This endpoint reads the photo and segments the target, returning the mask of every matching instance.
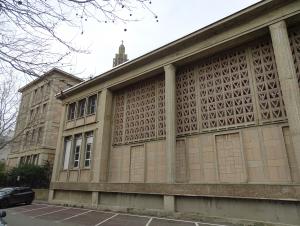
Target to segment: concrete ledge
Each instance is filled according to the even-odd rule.
[[[164,199],[163,208],[153,205],[155,202],[151,196],[150,199],[145,199],[145,195],[136,195],[130,198],[134,194],[118,193],[108,193],[99,193],[108,197],[104,199],[99,198],[98,205],[93,205],[93,202],[85,203],[80,202],[80,194],[71,200],[60,200],[58,199],[50,200],[50,203],[76,207],[81,207],[97,209],[104,211],[115,211],[123,213],[130,213],[142,215],[152,215],[158,217],[168,217],[188,220],[192,220],[215,223],[219,223],[223,225],[228,223],[237,225],[252,226],[268,226],[299,225],[300,219],[300,203],[298,202],[267,200],[241,199],[205,197],[185,196],[175,196],[170,199]],[[59,190],[58,192],[63,193],[67,196],[70,191]],[[175,204],[174,209],[172,204]]]
[[[261,184],[177,184],[131,183],[75,183],[55,182],[50,184],[50,189],[59,190],[87,191],[110,192],[131,193],[148,194],[171,195],[190,196],[213,197],[233,198],[256,199],[281,200],[288,201],[300,201],[300,185],[283,185]]]

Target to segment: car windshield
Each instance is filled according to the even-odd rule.
[[[6,194],[10,193],[13,189],[11,188],[2,188],[4,189],[0,189],[0,195]]]

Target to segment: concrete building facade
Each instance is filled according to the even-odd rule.
[[[72,86],[83,81],[83,80],[61,70],[54,68],[30,83],[18,90],[22,93],[20,106],[16,124],[13,142],[11,144],[11,150],[8,156],[7,164],[9,168],[25,163],[29,163],[41,165],[46,161],[53,162],[56,146],[62,107],[61,106],[61,101],[55,98],[55,95],[62,90]]]
[[[117,210],[202,218],[209,216],[220,221],[231,219],[232,222],[258,222],[262,223],[300,225],[300,95],[300,1],[265,0],[151,52],[117,67],[77,86],[67,89],[57,97],[63,101],[63,120],[61,120],[49,198],[50,202]],[[73,115],[74,109],[82,109],[82,103],[86,103],[80,116]],[[96,100],[92,111],[88,110],[90,99]]]

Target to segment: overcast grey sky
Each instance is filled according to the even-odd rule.
[[[73,66],[63,68],[63,70],[83,78],[87,78],[90,76],[96,76],[112,68],[112,60],[122,40],[124,41],[129,60],[131,60],[170,42],[195,31],[201,28],[225,17],[253,4],[259,2],[258,0],[188,0],[184,1],[180,0],[152,0],[151,8],[158,16],[159,22],[156,22],[152,14],[147,13],[143,10],[137,12],[139,17],[143,17],[141,21],[136,22],[112,24],[99,23],[92,21],[85,22],[83,35],[79,34],[75,35],[66,27],[59,28],[64,35],[72,37],[77,46],[89,49],[90,54],[73,54],[69,62]],[[126,33],[123,28],[127,29]]]

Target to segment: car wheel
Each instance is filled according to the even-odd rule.
[[[27,201],[25,203],[26,205],[30,205],[32,202],[32,200]]]

